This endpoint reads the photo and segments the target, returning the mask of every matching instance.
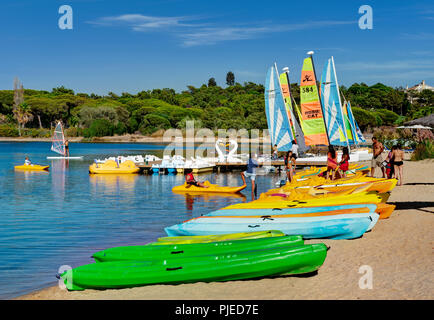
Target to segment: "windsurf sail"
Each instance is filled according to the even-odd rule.
[[[293,140],[297,142],[300,151],[303,152],[307,150],[305,143],[304,135],[302,130],[294,114],[293,108],[293,104],[292,102],[293,98],[291,94],[290,82],[289,78],[288,69],[286,68],[288,70],[280,75],[280,81],[283,95],[292,131],[293,136]],[[296,103],[294,99],[294,105],[297,109]],[[298,109],[297,110],[299,113]]]
[[[353,132],[353,136],[356,137],[356,144],[365,143],[366,141],[356,121],[352,112],[351,106],[349,100],[346,105],[346,108],[348,116]]]
[[[328,145],[329,143],[323,115],[322,107],[318,89],[316,79],[312,56],[304,59],[300,84],[301,121],[305,139],[305,143],[307,146],[312,145]]]
[[[59,121],[56,126],[54,132],[53,137],[51,150],[55,152],[64,156],[65,156],[66,153],[65,148],[65,140],[64,136],[63,129],[61,122]]]
[[[323,70],[321,80],[321,97],[323,105],[324,115],[329,140],[331,145],[345,146],[349,146],[349,137],[351,134],[351,130],[349,133],[345,130],[346,120],[344,115],[340,96],[339,89],[333,57],[331,57],[326,63]]]
[[[291,149],[292,145],[293,136],[289,120],[284,101],[276,65],[269,68],[265,84],[265,108],[268,126],[271,138],[272,146],[277,145],[278,150],[283,151],[287,151]]]

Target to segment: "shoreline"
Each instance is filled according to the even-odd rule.
[[[67,299],[91,299],[104,300],[109,299],[130,300],[134,299],[147,300],[244,300],[333,299],[366,300],[389,299],[434,299],[434,291],[431,278],[434,268],[432,264],[432,247],[434,240],[432,231],[434,227],[434,178],[426,173],[434,171],[434,159],[418,161],[404,161],[404,185],[394,189],[388,203],[396,205],[396,209],[389,219],[380,220],[372,231],[365,234],[362,238],[350,240],[332,240],[326,239],[306,240],[306,244],[322,242],[331,247],[325,262],[316,275],[309,277],[287,277],[265,278],[250,280],[206,283],[202,282],[174,285],[156,285],[122,289],[77,291],[71,292],[52,286],[13,298],[14,300]],[[373,289],[360,289],[358,284],[361,276],[358,269],[365,264],[373,268]],[[375,176],[379,176],[378,169]]]
[[[72,143],[165,143],[163,144],[175,142],[177,140],[173,138],[168,141],[163,137],[158,137],[135,135],[129,135],[115,136],[94,137],[90,139],[83,137],[72,137],[66,138]],[[0,142],[52,142],[52,138],[28,137],[0,137]],[[208,143],[207,139],[202,137],[194,138],[189,138],[183,137],[183,143]],[[250,143],[263,143],[264,141],[262,137],[258,139],[246,139],[244,140]],[[237,142],[241,142],[241,138],[237,136]],[[214,137],[213,144],[217,139],[219,137]]]

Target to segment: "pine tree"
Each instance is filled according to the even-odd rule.
[[[233,72],[229,71],[226,76],[226,84],[229,86],[233,86],[235,83],[235,77]]]
[[[216,80],[215,82],[215,77],[214,79],[213,77],[209,79],[208,82],[208,87],[213,87],[217,85]]]

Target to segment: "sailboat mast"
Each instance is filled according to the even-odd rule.
[[[326,124],[324,108],[321,97],[319,89],[320,88],[316,85],[320,104],[323,116],[323,119],[325,128],[327,128],[327,124]],[[313,70],[315,77],[315,81],[317,81],[317,76],[314,63],[313,58],[314,51],[310,51],[306,53],[310,56],[310,57],[312,64]],[[328,134],[328,130],[326,130],[325,129],[328,142],[329,146],[330,144],[330,138]]]

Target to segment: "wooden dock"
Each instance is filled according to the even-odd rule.
[[[216,163],[213,172],[225,172],[240,171],[244,171],[248,168],[246,163],[241,163],[219,162]],[[266,166],[274,166],[279,172],[283,169],[285,164],[283,160],[277,160],[279,161],[274,161],[263,163],[258,163],[259,167]],[[151,169],[153,164],[158,164],[162,162],[162,161],[145,164],[139,164],[138,166],[141,170],[141,172],[146,173],[152,173]],[[302,162],[296,161],[297,166],[325,166],[326,162],[323,163],[321,162],[304,161]]]

